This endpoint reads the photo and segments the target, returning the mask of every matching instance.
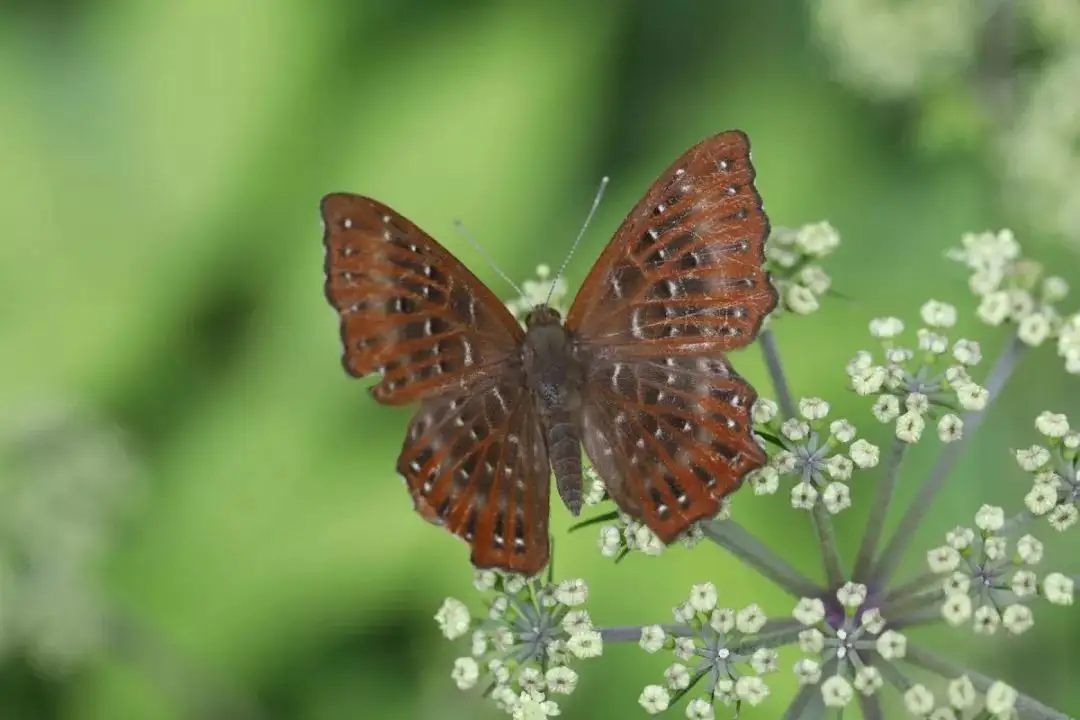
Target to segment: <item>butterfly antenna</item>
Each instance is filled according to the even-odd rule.
[[[557,283],[568,265],[571,259],[595,213],[598,208],[610,179],[608,176],[604,176],[601,181],[588,214],[569,252],[553,278],[545,303],[546,304],[550,301]]]
[[[497,265],[492,257],[471,233],[460,219],[454,219],[455,229],[466,238],[478,253],[482,256],[501,278],[505,280],[521,297],[525,297],[524,291]]]

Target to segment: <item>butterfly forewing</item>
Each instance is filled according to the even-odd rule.
[[[584,389],[584,445],[610,496],[623,510],[648,525],[663,541],[670,542],[696,521],[717,514],[720,500],[738,487],[745,474],[765,463],[766,456],[753,437],[749,415],[756,393],[732,369],[722,354],[752,342],[766,316],[776,307],[777,295],[762,265],[769,224],[755,186],[748,139],[741,131],[729,131],[700,142],[672,164],[634,207],[589,274],[568,315],[566,325],[574,335],[588,371]]]
[[[383,375],[371,392],[380,403],[393,404],[423,401],[411,424],[398,460],[398,471],[406,480],[417,511],[428,520],[444,526],[470,543],[474,564],[532,574],[546,565],[549,549],[548,526],[550,472],[543,437],[524,386],[519,352],[524,333],[502,302],[463,265],[421,229],[385,205],[361,196],[341,193],[326,196],[321,204],[325,233],[326,297],[339,313],[344,366],[352,376]]]
[[[766,455],[750,433],[750,409],[757,395],[721,357],[678,357],[631,358],[594,362],[585,386],[584,445],[595,468],[604,480],[609,494],[622,510],[643,522],[668,544],[695,522],[718,514],[720,499],[735,490],[746,473],[764,463]]]
[[[378,371],[384,377],[371,391],[376,399],[387,404],[400,404],[419,400],[451,388],[463,388],[495,372],[509,359],[515,357],[524,332],[500,300],[462,264],[420,228],[385,205],[362,196],[342,193],[327,195],[321,204],[325,230],[326,296],[339,313],[344,366],[350,374],[361,377]]]
[[[766,315],[774,309],[777,297],[762,266],[769,224],[755,185],[748,138],[741,131],[729,131],[707,139],[687,151],[664,172],[628,216],[590,272],[567,317],[567,326],[583,343],[606,347],[631,346],[635,354],[679,354],[738,348],[752,341]]]
[[[427,520],[443,525],[472,545],[472,563],[477,567],[494,567],[530,575],[546,566],[549,552],[548,528],[550,483],[549,461],[542,433],[529,396],[518,380],[509,376],[480,384],[469,393],[428,399],[410,424],[404,448],[398,460],[398,470],[405,478],[417,509]]]

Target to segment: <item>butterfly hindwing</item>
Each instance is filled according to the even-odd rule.
[[[425,401],[410,425],[398,463],[398,472],[404,476],[418,512],[431,522],[444,526],[471,545],[473,566],[499,568],[528,575],[541,571],[549,559],[548,520],[549,516],[550,470],[543,436],[528,393],[515,377],[485,381],[468,394],[452,394]]]
[[[614,502],[625,512],[645,523],[662,541],[669,543],[696,521],[716,516],[722,499],[736,489],[747,472],[761,466],[767,457],[751,433],[750,410],[757,396],[754,391],[721,356],[621,358],[592,364],[585,387],[584,442],[588,454]]]
[[[382,203],[355,194],[337,193],[324,197],[321,207],[325,231],[326,296],[339,313],[344,367],[357,378],[379,371],[383,379],[371,389],[376,400],[388,404],[401,404],[437,395],[448,389],[463,388],[499,371],[499,366],[516,353],[524,333],[501,301],[452,255],[417,226]]]
[[[777,296],[762,265],[769,224],[755,185],[748,138],[740,131],[727,131],[695,145],[672,164],[631,211],[586,278],[565,322],[583,343],[612,348],[632,345],[635,353],[671,354],[729,350],[751,342],[765,316],[775,308]]]

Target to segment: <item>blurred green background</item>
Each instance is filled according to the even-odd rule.
[[[845,390],[844,362],[869,342],[865,324],[874,315],[899,314],[914,328],[921,303],[931,297],[959,304],[964,332],[992,359],[1005,335],[975,324],[963,269],[942,259],[963,232],[1013,226],[1028,252],[1068,276],[1077,265],[1071,238],[1012,187],[1001,149],[1027,116],[1026,93],[1067,48],[1025,16],[988,28],[973,3],[957,2],[955,38],[917,32],[859,46],[860,18],[852,9],[838,32],[824,12],[843,2],[515,2],[488,0],[184,0],[6,0],[0,4],[0,416],[20,469],[1,486],[19,521],[0,528],[0,716],[14,718],[475,718],[499,714],[447,677],[454,657],[467,651],[442,639],[431,617],[444,596],[475,600],[465,545],[417,518],[393,468],[410,411],[380,407],[340,369],[337,319],[324,300],[319,198],[342,189],[380,198],[428,230],[508,299],[512,293],[451,225],[461,217],[511,278],[529,278],[537,264],[562,261],[602,174],[612,176],[610,190],[568,273],[572,289],[651,180],[686,147],[722,129],[740,127],[751,136],[761,192],[775,226],[828,219],[845,239],[828,268],[843,295],[810,317],[785,317],[776,329],[795,393],[823,396],[877,443],[889,439],[864,402]],[[599,555],[592,531],[566,537],[569,517],[555,504],[559,576],[588,578],[592,618],[602,625],[666,622],[693,582],[714,581],[728,606],[759,602],[771,616],[788,614],[794,603],[712,545],[614,564]],[[1005,451],[1035,442],[1033,418],[1042,409],[1076,413],[1077,387],[1049,346],[1030,354],[921,531],[908,567],[986,501],[1019,510],[1028,482]],[[927,644],[962,650],[983,671],[1068,712],[1079,709],[1080,620],[1066,608],[1036,607],[1036,628],[1021,638],[979,638],[966,629],[928,637]],[[627,644],[579,665],[583,680],[562,711],[571,718],[643,715],[636,697],[672,661]],[[808,524],[780,495],[736,500],[737,516],[797,566],[820,574]],[[855,506],[838,520],[845,547],[854,548],[873,488],[855,484]],[[788,655],[769,702],[743,717],[778,718],[794,686]],[[1075,573],[1075,537],[1055,540],[1042,528],[1054,569]],[[899,494],[905,499],[934,456],[936,441],[916,451]],[[770,395],[760,355],[754,347],[734,359],[749,379]]]

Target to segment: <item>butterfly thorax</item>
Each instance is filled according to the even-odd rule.
[[[526,334],[522,349],[522,360],[527,386],[542,426],[558,491],[565,504],[573,515],[578,515],[581,505],[581,413],[582,401],[581,392],[584,370],[576,354],[572,336],[562,323],[559,313],[545,304],[533,309],[526,318]]]

